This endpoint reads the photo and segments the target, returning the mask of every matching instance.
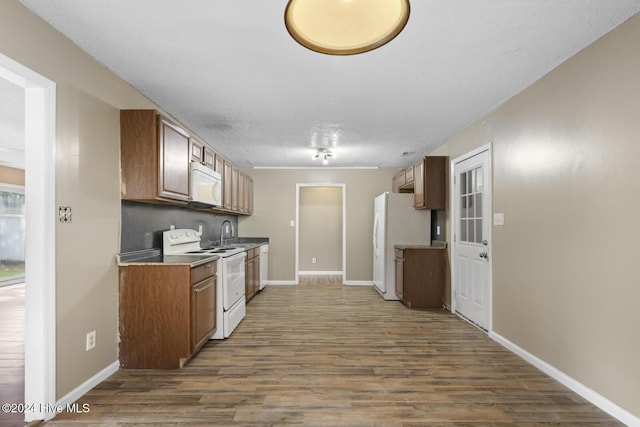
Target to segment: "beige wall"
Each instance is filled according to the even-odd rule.
[[[342,187],[301,187],[299,199],[299,271],[342,271],[342,245],[343,223]],[[312,258],[316,258],[316,263],[312,263]]]
[[[269,281],[291,281],[295,279],[295,228],[290,227],[290,221],[295,219],[296,205],[296,184],[318,184],[329,183],[346,185],[346,226],[347,230],[346,243],[346,281],[372,281],[372,249],[373,201],[374,197],[385,191],[391,191],[391,180],[397,169],[279,169],[248,169],[244,171],[254,179],[254,214],[250,217],[240,217],[239,222],[239,231],[241,236],[250,237],[270,237],[269,270]]]
[[[153,108],[152,104],[127,84],[99,64],[14,0],[2,0],[0,4],[0,53],[7,56],[57,83],[56,140],[56,204],[72,206],[73,212],[73,223],[56,225],[56,397],[60,398],[117,360],[117,306],[118,282],[115,255],[119,250],[120,201],[119,196],[119,108]],[[97,332],[96,349],[85,352],[85,334],[93,329]]]
[[[20,186],[24,186],[25,180],[25,174],[23,170],[4,166],[0,166],[0,183],[15,185]]]
[[[640,15],[637,15],[480,121],[432,153],[456,157],[475,147],[493,143],[493,211],[505,213],[505,225],[493,227],[493,327],[496,332],[637,416],[640,416],[640,341],[637,329],[640,324],[640,281],[635,266],[640,229],[635,227],[635,218],[640,209],[640,176],[637,169],[640,156]]]

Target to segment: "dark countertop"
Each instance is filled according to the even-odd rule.
[[[438,249],[442,250],[447,248],[447,247],[446,243],[439,243],[441,242],[434,244],[400,244],[394,245],[394,248],[403,250],[406,249]]]
[[[171,255],[163,256],[160,249],[153,249],[151,250],[140,251],[123,254],[116,254],[119,267],[120,266],[143,265],[165,265],[169,264],[176,265],[187,265],[194,267],[210,262],[215,261],[219,258],[217,255],[205,254],[207,255]]]
[[[196,254],[192,255],[168,255],[164,256],[161,249],[151,249],[119,254],[116,255],[119,266],[142,265],[165,265],[169,264],[178,265],[187,265],[194,267],[210,262],[215,261],[219,258],[217,255],[205,254],[200,255]],[[269,238],[232,238],[225,241],[225,246],[233,246],[242,248],[246,251],[269,243]]]

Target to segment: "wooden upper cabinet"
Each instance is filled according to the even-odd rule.
[[[209,146],[205,145],[203,148],[203,159],[202,163],[214,170],[216,170],[215,167],[215,160],[216,154]]]
[[[233,189],[232,173],[233,165],[228,161],[224,159],[223,168],[224,171],[223,176],[223,208],[228,209],[232,209]]]
[[[189,201],[189,195],[190,140],[188,134],[176,125],[172,123],[162,116],[160,122],[160,146],[161,154],[160,171],[161,169],[159,184],[160,196],[178,200]]]
[[[217,153],[209,146],[154,110],[121,110],[121,165],[122,175],[121,196],[122,200],[131,200],[152,203],[164,203],[185,205],[189,201],[190,179],[190,162],[195,161],[208,166],[222,175],[222,206],[211,209],[211,211],[235,214],[251,214],[253,207],[253,183],[250,177],[241,171],[232,163]]]
[[[238,169],[232,165],[231,170],[231,193],[232,191],[231,200],[231,209],[234,211],[239,211],[239,190],[240,186]]]
[[[413,166],[415,179],[414,180],[414,207],[417,209],[425,209],[425,203],[424,180],[424,160],[421,160]]]
[[[204,148],[205,144],[201,142],[194,138],[193,137],[190,141],[191,145],[191,161],[194,161],[199,163],[203,163],[203,156]]]
[[[214,165],[213,170],[219,173],[220,173],[223,178],[224,178],[224,164],[225,160],[224,159],[220,154],[216,153],[214,153],[215,156],[214,161]]]
[[[122,174],[121,195],[122,199],[160,203],[164,202],[185,203],[189,200],[189,176],[190,146],[189,135],[182,129],[167,119],[161,116],[154,110],[121,110],[121,164]]]
[[[414,165],[414,207],[417,209],[428,209],[432,210],[445,209],[446,205],[446,156],[427,156]]]
[[[414,165],[412,165],[405,169],[405,184],[403,185],[413,184],[414,182]]]
[[[191,161],[195,161],[199,163],[203,164],[215,170],[215,159],[216,155],[215,151],[206,144],[202,142],[197,139],[192,137],[190,141],[191,141]]]

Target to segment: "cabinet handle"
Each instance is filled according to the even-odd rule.
[[[196,294],[201,292],[209,288],[215,284],[215,282],[211,282],[206,285],[201,286],[201,287],[197,285],[193,289]]]

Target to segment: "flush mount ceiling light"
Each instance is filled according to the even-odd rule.
[[[285,24],[292,37],[300,44],[312,50],[322,53],[334,55],[350,55],[366,52],[377,48],[389,42],[400,33],[408,21],[410,9],[409,0],[289,0],[285,13]]]
[[[322,159],[322,163],[325,165],[328,164],[328,159],[333,158],[334,156],[332,152],[332,151],[327,148],[317,148],[316,152],[312,158],[315,160],[318,159]]]

